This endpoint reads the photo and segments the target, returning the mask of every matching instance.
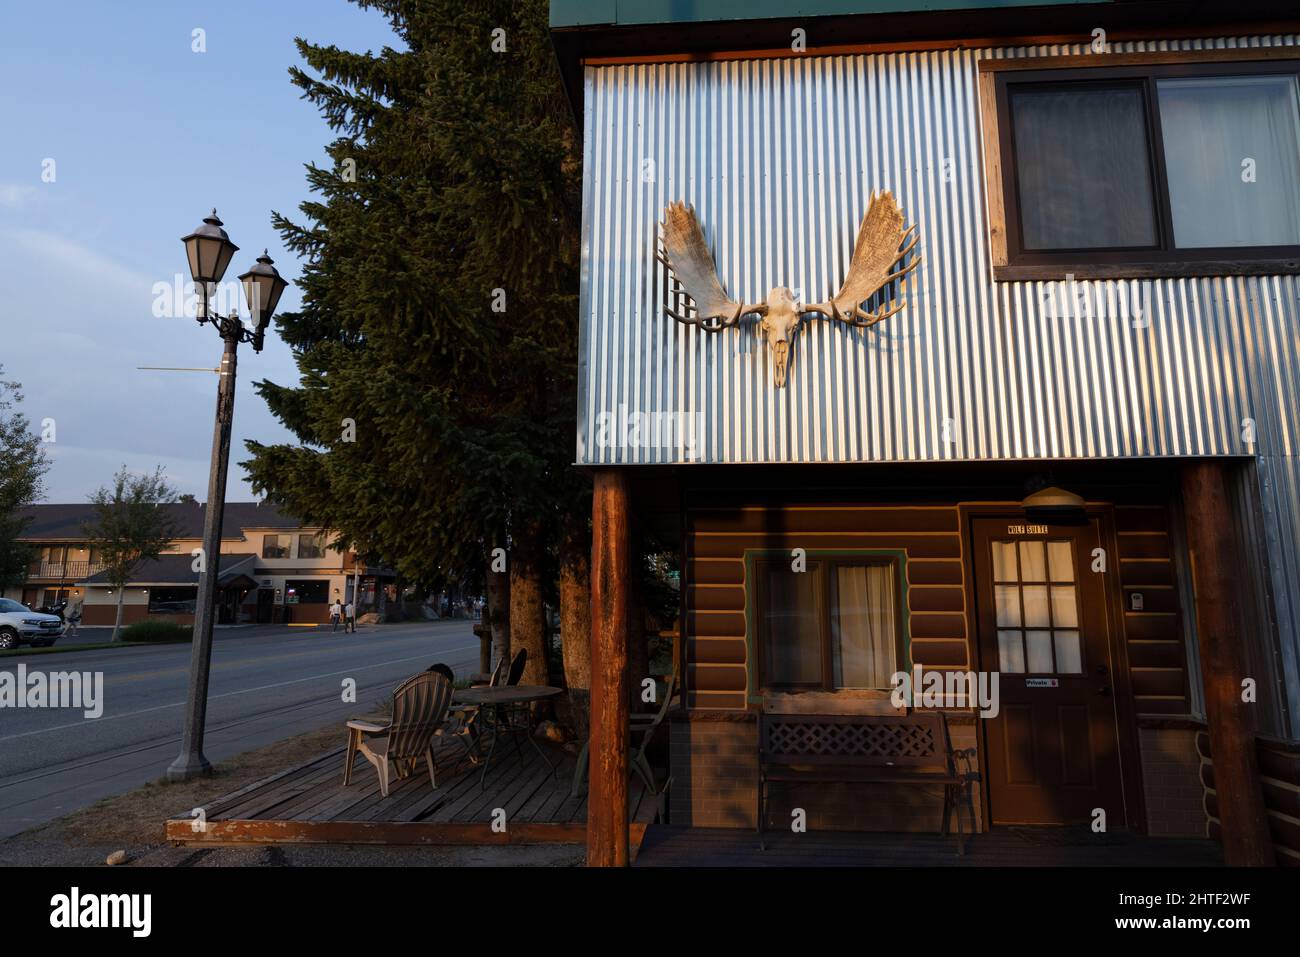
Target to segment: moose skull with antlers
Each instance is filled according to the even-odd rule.
[[[904,228],[904,215],[889,191],[873,194],[859,229],[848,272],[838,293],[831,300],[801,305],[790,288],[772,288],[765,303],[740,303],[730,299],[720,282],[694,210],[679,202],[667,206],[661,233],[662,248],[658,258],[670,269],[675,292],[686,298],[676,309],[665,307],[665,312],[676,321],[715,333],[736,325],[747,313],[761,317],[760,330],[766,335],[773,358],[775,387],[784,387],[792,338],[804,313],[812,313],[857,327],[869,327],[901,311],[907,303],[901,297],[895,305],[868,312],[862,307],[875,293],[914,270],[921,260],[919,253],[902,265],[914,248],[920,236],[908,237],[917,227]]]

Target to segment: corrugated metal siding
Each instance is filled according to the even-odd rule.
[[[577,461],[583,464],[917,461],[1212,455],[1258,455],[1260,504],[1294,733],[1300,733],[1300,448],[1299,284],[1294,276],[1067,282],[993,283],[987,245],[976,70],[979,58],[1083,54],[1083,44],[1026,48],[592,67],[585,72],[583,261]],[[773,388],[767,348],[753,323],[714,336],[683,327],[663,315],[668,279],[655,257],[659,217],[669,199],[695,204],[724,284],[735,299],[761,301],[772,286],[787,285],[812,302],[837,290],[869,193],[891,188],[918,229],[926,262],[904,284],[909,308],[870,332],[808,319],[795,337],[787,388]],[[1296,45],[1294,36],[1112,44],[1116,52]]]
[[[1293,404],[1297,374],[1293,349],[1299,289],[1294,277],[993,283],[988,263],[976,80],[978,58],[1087,52],[1082,46],[607,66],[586,70],[583,365],[577,453],[579,463],[891,461],[1293,453]],[[837,289],[870,191],[890,187],[920,230],[925,263],[905,284],[909,308],[870,332],[807,319],[795,338],[788,387],[773,388],[766,345],[753,323],[713,336],[682,327],[663,315],[667,279],[654,257],[658,220],[669,199],[695,204],[724,282],[734,297],[757,302],[775,285],[789,285],[810,302]],[[1118,51],[1294,43],[1290,37],[1113,45]],[[635,413],[657,414],[671,441],[650,442],[620,424]],[[1246,417],[1259,423],[1256,443],[1242,439]],[[1146,304],[1141,320],[1124,307]]]

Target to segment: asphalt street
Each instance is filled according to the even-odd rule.
[[[0,672],[16,672],[20,663],[30,671],[103,672],[103,716],[89,720],[80,709],[0,707],[0,837],[5,837],[160,777],[179,752],[191,650],[186,644],[0,658]],[[310,629],[268,626],[221,629],[215,632],[204,752],[212,762],[246,751],[373,710],[401,680],[439,660],[450,665],[458,677],[478,671],[479,643],[466,620],[361,627],[357,634],[331,633],[329,627]],[[344,680],[356,680],[357,702],[343,701]]]

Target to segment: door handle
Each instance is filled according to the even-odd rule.
[[[1097,694],[1101,696],[1110,696],[1111,692],[1111,689],[1109,685],[1101,685],[1097,690]]]

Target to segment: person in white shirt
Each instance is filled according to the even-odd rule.
[[[346,604],[344,609],[345,627],[345,632],[350,631],[356,633],[355,607],[353,601],[349,600]]]
[[[342,610],[340,602],[337,595],[329,608],[330,617],[332,625],[332,631],[337,631]]]

